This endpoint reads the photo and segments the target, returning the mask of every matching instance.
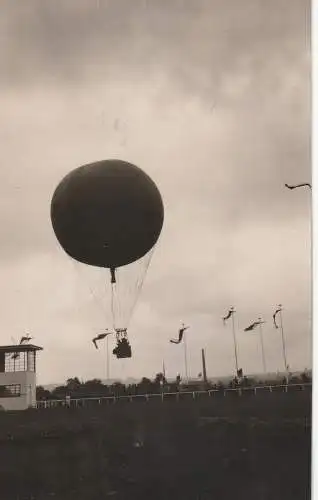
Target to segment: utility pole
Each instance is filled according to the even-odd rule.
[[[201,350],[202,359],[202,363],[203,379],[205,384],[207,384],[207,377],[206,366],[205,355],[205,351],[203,347]]]
[[[261,348],[262,358],[263,372],[266,373],[267,371],[266,366],[266,362],[264,346],[263,338],[262,323],[263,323],[261,318],[259,318],[259,329]]]

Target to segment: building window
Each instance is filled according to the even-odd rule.
[[[19,384],[13,384],[9,385],[0,385],[0,398],[15,397],[17,397],[21,395],[21,385]]]
[[[29,351],[25,354],[27,354],[27,371],[35,372],[35,357],[36,355],[34,351]]]
[[[6,352],[5,355],[5,372],[13,372],[30,371],[35,372],[35,352]]]

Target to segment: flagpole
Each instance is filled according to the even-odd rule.
[[[279,305],[280,311],[280,326],[282,341],[282,347],[284,363],[287,380],[288,380],[288,367],[286,353],[286,348],[284,332],[283,326],[282,307],[283,306]]]
[[[186,331],[184,331],[184,338],[183,336],[184,342],[184,356],[185,370],[185,374],[187,383],[189,382],[188,371],[188,367],[187,352]]]
[[[231,314],[232,320],[232,329],[234,348],[235,360],[236,372],[236,376],[238,372],[238,362],[237,347],[236,334],[235,329],[234,314],[236,311],[235,312],[233,308],[232,316]]]
[[[259,318],[259,330],[261,347],[262,357],[263,370],[265,374],[267,372],[266,367],[265,352],[264,348],[263,335],[262,327],[261,318]]]
[[[203,347],[201,350],[202,363],[203,377],[205,385],[207,384],[207,372],[206,367],[205,354],[205,350]]]

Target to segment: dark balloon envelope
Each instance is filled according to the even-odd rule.
[[[56,237],[66,253],[78,261],[86,264],[100,267],[115,268],[129,264],[143,257],[154,246],[158,239],[163,225],[164,213],[163,203],[159,190],[149,176],[136,166],[120,160],[106,160],[82,166],[70,172],[60,183],[55,190],[51,204],[51,220]]]

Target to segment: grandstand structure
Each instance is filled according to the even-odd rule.
[[[4,410],[24,410],[36,406],[36,355],[38,351],[42,350],[42,347],[30,344],[22,344],[18,345],[8,345],[0,346],[0,407]]]

